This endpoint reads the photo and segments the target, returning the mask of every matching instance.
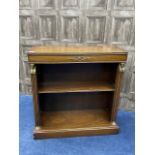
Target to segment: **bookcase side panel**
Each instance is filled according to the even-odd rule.
[[[35,64],[31,64],[31,75],[32,87],[33,101],[34,107],[35,121],[35,126],[40,126],[41,125],[40,116],[39,102],[38,93],[37,94],[38,90],[37,75],[36,65]]]
[[[116,118],[116,116],[119,104],[120,98],[120,93],[122,85],[122,80],[125,68],[125,63],[119,63],[117,67],[117,70],[115,84],[115,90],[114,94],[112,107],[111,112],[111,121],[114,122],[115,122]]]

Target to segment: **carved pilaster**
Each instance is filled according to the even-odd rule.
[[[120,72],[124,72],[125,70],[125,63],[120,63],[119,66],[119,70]]]

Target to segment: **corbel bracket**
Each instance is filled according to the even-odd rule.
[[[124,72],[125,70],[125,63],[120,63],[119,66],[119,70],[120,72]]]
[[[34,64],[30,64],[30,70],[31,74],[36,74],[36,65]]]

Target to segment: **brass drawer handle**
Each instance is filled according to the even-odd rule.
[[[77,56],[76,57],[70,58],[70,60],[79,61],[84,61],[90,58],[90,57]]]

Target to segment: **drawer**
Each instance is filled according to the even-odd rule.
[[[32,63],[81,63],[85,62],[83,63],[92,62],[125,62],[127,59],[127,55],[125,54],[105,54],[103,55],[57,55],[59,56],[51,55],[29,55],[29,62]]]

